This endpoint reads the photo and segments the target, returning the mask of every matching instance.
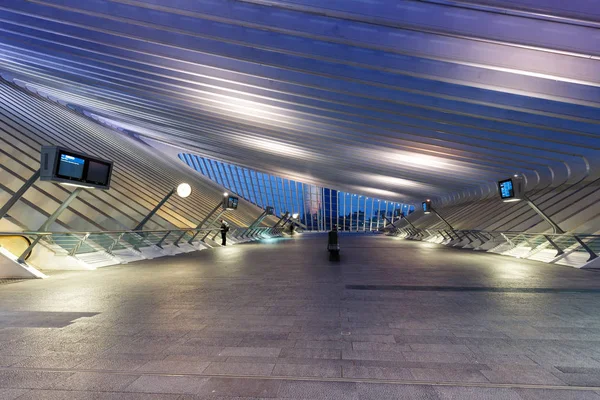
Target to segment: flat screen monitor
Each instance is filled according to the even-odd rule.
[[[431,200],[427,200],[423,202],[422,203],[422,207],[423,211],[425,214],[429,214],[431,211]]]
[[[229,196],[226,198],[225,205],[225,209],[230,210],[235,210],[238,208],[239,198],[234,196]]]
[[[99,158],[56,146],[42,146],[41,153],[41,163],[40,179],[43,181],[50,181],[58,183],[75,185],[87,188],[94,188],[106,190],[109,189],[113,163]]]
[[[108,185],[109,181],[111,165],[105,162],[93,160],[89,160],[87,172],[86,177],[86,182],[91,183],[97,185],[104,186]]]
[[[57,176],[61,178],[66,179],[80,181],[83,177],[84,170],[85,164],[85,159],[76,156],[62,151],[59,154],[59,161],[57,171]]]
[[[503,200],[516,198],[515,197],[515,192],[513,183],[512,179],[509,179],[501,181],[498,182],[498,186],[501,198]]]

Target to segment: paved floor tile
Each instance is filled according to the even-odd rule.
[[[309,377],[326,377],[328,378],[341,377],[342,366],[338,366],[305,365],[299,364],[277,364],[272,373],[273,376],[286,376]]]
[[[26,359],[26,357],[24,356],[0,356],[0,367],[6,367],[11,366],[21,361]]]
[[[295,399],[313,399],[336,400],[359,400],[356,384],[343,382],[324,382],[302,381],[296,381],[286,382],[282,382],[277,395],[278,398]]]
[[[135,393],[111,392],[72,391],[50,390],[32,390],[17,399],[20,400],[180,400],[180,394],[157,394]]]
[[[28,388],[35,389],[50,388],[55,381],[67,379],[73,373],[63,372],[35,371],[11,370],[0,370],[0,388],[15,388],[24,389]]]
[[[184,374],[200,374],[207,368],[210,363],[208,362],[176,361],[171,361],[161,360],[159,361],[150,361],[137,369],[137,373],[150,372],[161,373]]]
[[[78,372],[63,380],[63,379],[55,381],[52,385],[52,389],[63,390],[99,391],[116,391],[123,390],[133,382],[139,378],[139,376],[133,375],[110,374],[104,373],[98,373]]]
[[[402,352],[370,351],[372,350],[342,350],[342,359],[349,360],[365,360],[388,361],[401,361],[406,360]]]
[[[208,382],[202,386],[198,396],[218,396],[224,400],[237,397],[246,399],[257,398],[263,399],[276,397],[282,382],[278,380],[244,379],[222,378],[210,378]]]
[[[93,359],[89,359],[77,365],[74,369],[81,370],[87,370],[110,371],[133,371],[140,367],[149,361],[143,360],[112,359],[105,359],[95,358]]]
[[[361,366],[352,366],[343,366],[343,377],[348,378],[373,379],[403,380],[414,380],[414,377],[408,368],[392,367]]]
[[[274,368],[275,364],[253,363],[230,363],[212,362],[203,372],[205,375],[222,375],[265,376],[269,376]]]
[[[409,346],[412,351],[417,352],[424,352],[447,353],[472,353],[468,347],[464,345],[450,344],[451,345],[443,344],[411,344]]]
[[[431,369],[411,368],[410,371],[416,380],[422,381],[441,382],[463,382],[474,383],[489,382],[487,378],[479,371],[470,371],[446,369]]]
[[[30,390],[24,389],[0,389],[0,400],[14,400],[27,393]]]
[[[509,366],[502,366],[492,370],[484,370],[480,372],[491,382],[496,383],[514,383],[529,384],[552,385],[565,385],[565,382],[548,372],[540,368],[531,367],[529,370],[523,369],[515,369]]]
[[[600,400],[600,395],[591,391],[569,390],[551,390],[529,389],[516,389],[517,392],[523,400]]]
[[[438,396],[432,387],[419,385],[373,384],[360,383],[356,385],[358,394],[360,400],[382,400],[391,399],[414,400],[438,400]]]
[[[281,351],[279,358],[305,358],[328,359],[341,359],[341,355],[342,351],[335,349],[315,349],[293,348],[286,348]]]
[[[270,348],[248,347],[226,347],[217,354],[223,356],[244,356],[267,357],[277,357],[281,353],[282,349],[280,348]]]
[[[565,373],[561,374],[557,374],[557,376],[560,380],[565,382],[570,385],[577,386],[583,386],[600,387],[600,374],[591,374],[569,373]]]
[[[385,343],[367,342],[353,342],[352,345],[353,350],[362,351],[375,351],[392,352],[396,352],[411,351],[411,346],[405,345]]]
[[[69,369],[74,367],[80,364],[86,360],[86,358],[74,356],[70,357],[55,357],[46,356],[42,357],[28,357],[12,365],[11,367],[16,368],[50,368]]]
[[[188,377],[167,376],[141,376],[122,391],[129,392],[147,393],[184,394],[195,394],[199,392],[201,387],[209,380],[206,378]]]
[[[405,360],[410,361],[426,362],[449,363],[469,363],[473,360],[470,355],[459,353],[439,353],[435,352],[431,353],[425,352],[403,352],[402,354]]]
[[[512,389],[502,388],[490,388],[468,387],[437,386],[434,389],[440,400],[525,400],[521,397],[520,397],[518,392]]]

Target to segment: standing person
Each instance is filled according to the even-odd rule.
[[[229,230],[229,226],[227,222],[223,219],[221,221],[221,227],[220,227],[222,242],[222,246],[226,246],[226,242],[227,236],[226,238],[227,233]]]

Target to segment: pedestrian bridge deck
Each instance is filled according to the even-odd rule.
[[[325,234],[305,234],[292,239],[281,239],[221,248],[90,271],[57,273],[49,279],[22,282],[0,286],[0,399],[206,399],[261,398],[306,399],[600,399],[600,273],[528,261],[376,235],[346,235],[341,237],[341,263],[328,262]]]

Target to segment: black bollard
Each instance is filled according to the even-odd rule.
[[[335,226],[332,230],[328,232],[328,244],[327,248],[329,252],[329,261],[340,261],[340,248],[338,238],[338,234],[337,229]]]

